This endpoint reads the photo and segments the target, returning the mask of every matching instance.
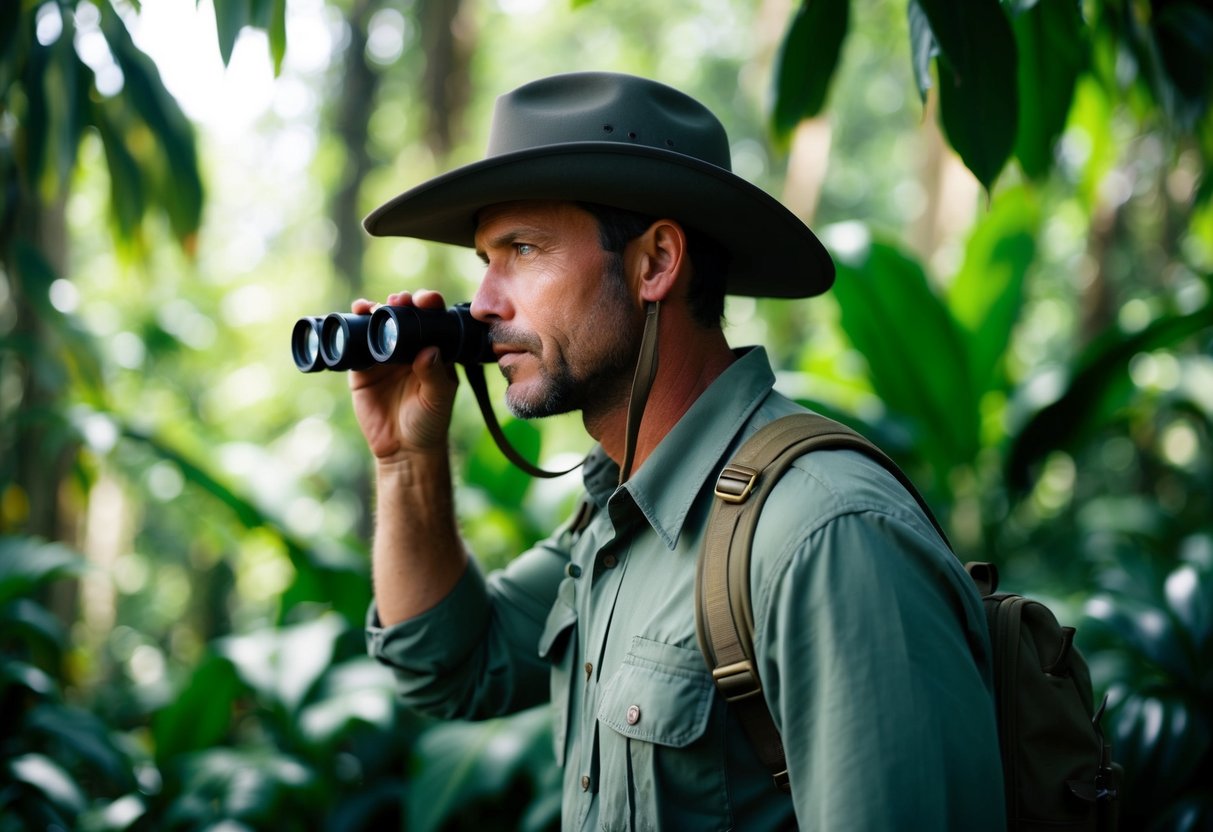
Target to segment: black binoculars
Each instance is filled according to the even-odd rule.
[[[465,364],[496,362],[497,358],[492,350],[488,326],[472,317],[469,304],[462,303],[445,310],[422,309],[410,306],[380,306],[372,314],[332,313],[322,317],[311,316],[299,319],[294,326],[291,339],[292,354],[297,367],[302,372],[362,370],[381,363],[409,363],[424,348],[435,345],[440,349],[443,360]]]

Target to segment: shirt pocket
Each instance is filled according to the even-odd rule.
[[[558,587],[557,596],[538,641],[538,655],[551,663],[550,696],[553,709],[553,737],[554,751],[558,766],[564,764],[570,705],[572,670],[575,661],[577,613],[574,604],[574,578],[566,577]]]
[[[604,689],[597,716],[604,730],[600,732],[600,789],[602,829],[693,828],[699,830],[726,829],[730,826],[726,787],[721,723],[713,718],[713,684],[700,651],[658,642],[637,635],[623,661]]]

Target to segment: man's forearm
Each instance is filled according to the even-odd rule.
[[[412,454],[389,463],[381,462],[377,465],[377,507],[376,530],[373,548],[373,575],[376,604],[381,624],[388,626],[418,615],[432,608],[451,591],[467,567],[467,554],[457,530],[454,510],[449,458],[445,452],[428,454]]]

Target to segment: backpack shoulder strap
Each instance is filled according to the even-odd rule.
[[[816,414],[800,413],[783,417],[763,427],[740,448],[718,477],[696,574],[696,620],[698,641],[719,691],[736,713],[765,765],[770,769],[777,786],[787,792],[790,788],[783,745],[765,701],[755,665],[753,641],[754,626],[750,592],[750,553],[762,506],[785,470],[801,455],[819,449],[850,449],[860,451],[881,464],[912,494],[946,544],[947,537],[917,489],[892,460],[864,437],[842,424]]]

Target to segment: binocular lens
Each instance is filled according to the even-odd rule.
[[[375,330],[376,344],[375,352],[389,356],[395,352],[399,337],[399,327],[395,318],[388,318],[382,321]]]
[[[375,363],[370,354],[366,334],[370,315],[356,315],[349,313],[331,313],[323,319],[319,334],[320,351],[325,364],[330,370],[359,370],[368,368]]]
[[[296,323],[292,335],[292,354],[298,369],[304,372],[317,372],[327,368],[320,355],[320,337],[321,319],[317,317],[300,318]]]

